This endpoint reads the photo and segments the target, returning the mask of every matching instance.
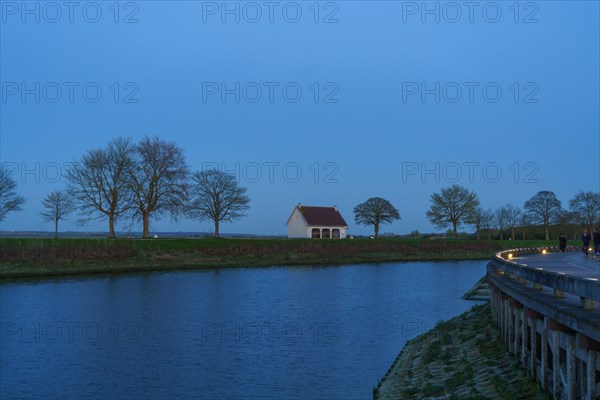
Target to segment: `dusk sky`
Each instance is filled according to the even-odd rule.
[[[120,135],[137,139],[153,134],[182,146],[193,171],[216,166],[234,172],[252,200],[246,218],[221,226],[221,233],[286,234],[285,223],[295,204],[337,206],[349,224],[349,234],[368,234],[372,228],[354,225],[353,207],[373,196],[385,197],[397,207],[403,219],[382,227],[382,232],[440,231],[426,220],[431,194],[456,182],[478,193],[483,208],[495,208],[510,203],[519,206],[540,190],[553,190],[565,208],[577,191],[600,191],[600,3],[596,1],[476,2],[337,1],[258,2],[146,1],[120,2],[25,2],[1,1],[1,66],[0,156],[3,167],[11,171],[26,202],[21,212],[8,214],[1,230],[53,230],[39,215],[43,196],[66,185],[59,175],[86,152]],[[168,217],[152,223],[152,231],[212,231],[211,223],[186,220],[172,222]],[[108,231],[104,220],[79,227],[74,213],[59,230]],[[117,228],[123,230],[130,221],[122,221]]]

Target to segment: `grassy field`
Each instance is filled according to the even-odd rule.
[[[554,241],[504,241],[436,239],[364,239],[342,240],[284,239],[161,239],[82,239],[68,238],[56,240],[48,238],[11,238],[1,237],[0,242],[0,279],[36,276],[81,274],[203,268],[322,264],[401,261],[486,259],[499,250],[511,248],[555,245]]]

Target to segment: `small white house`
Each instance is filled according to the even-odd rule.
[[[306,206],[298,204],[292,212],[286,224],[288,228],[288,238],[321,238],[344,239],[346,238],[348,226],[338,210],[336,206],[332,207],[328,207]]]

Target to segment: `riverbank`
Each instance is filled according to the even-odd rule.
[[[11,238],[1,237],[0,242],[0,280],[44,276],[194,269],[226,267],[250,267],[284,265],[325,265],[377,262],[487,259],[500,250],[513,247],[544,246],[549,244],[543,241],[487,241],[443,239],[385,239],[323,240],[301,239],[147,239],[75,239]]]
[[[450,320],[438,323],[434,329],[408,342],[378,385],[374,390],[373,398],[379,400],[404,399],[431,399],[438,398],[461,399],[550,399],[549,394],[539,389],[537,383],[529,378],[526,372],[516,364],[514,357],[508,353],[503,342],[499,340],[493,328],[489,304],[474,307],[463,314]]]

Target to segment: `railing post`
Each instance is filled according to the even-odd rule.
[[[528,320],[530,327],[530,351],[529,366],[530,374],[537,379],[537,319],[530,317]]]
[[[587,350],[588,358],[586,366],[586,377],[587,389],[586,400],[592,400],[596,399],[596,360],[597,352],[594,350]]]
[[[575,345],[575,337],[570,334],[566,334],[566,384],[564,390],[564,398],[568,400],[576,400],[576,363],[575,352],[576,354]]]
[[[552,388],[552,396],[556,399],[558,395],[560,386],[560,331],[552,331],[552,341],[551,345],[552,359],[552,379],[553,383]]]
[[[548,338],[548,331],[546,328],[545,324],[542,324],[541,335],[541,369],[540,378],[543,390],[548,390],[547,375],[548,351],[548,345],[549,347]]]
[[[506,340],[508,343],[508,350],[511,354],[515,352],[514,346],[515,348],[514,338],[515,334],[514,327],[515,322],[514,319],[512,306],[510,305],[510,301],[506,300],[505,304],[507,305],[508,317],[508,336],[507,334]]]
[[[527,335],[527,318],[525,315],[525,309],[521,309],[519,312],[521,320],[521,330],[522,328],[521,337],[521,364],[523,368],[527,368],[527,344],[528,340]]]
[[[512,310],[511,314],[513,317],[513,325],[512,323],[513,331],[513,342],[512,340],[513,345],[513,349],[516,361],[518,360],[519,352],[519,347],[520,325],[520,319],[518,316],[518,311],[516,308],[512,308]]]

